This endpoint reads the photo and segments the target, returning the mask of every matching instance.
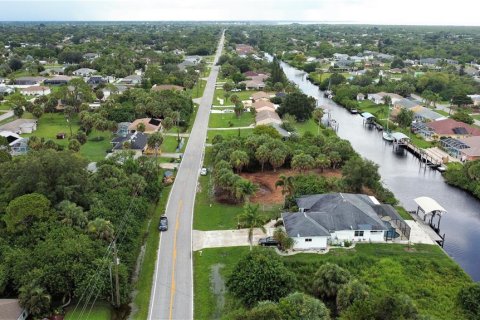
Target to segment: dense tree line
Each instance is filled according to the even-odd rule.
[[[449,167],[449,169],[444,175],[446,182],[455,186],[459,187],[468,191],[478,198],[480,198],[480,161],[479,160],[475,161],[471,161],[464,164],[466,165],[460,166],[460,165]]]
[[[158,169],[153,162],[145,158],[134,160],[132,155],[125,154],[116,156],[98,163],[97,172],[87,172],[85,160],[68,151],[47,150],[35,151],[0,164],[0,269],[0,296],[20,296],[20,303],[35,316],[45,315],[71,299],[75,303],[85,294],[93,293],[101,299],[110,300],[112,289],[107,270],[112,260],[111,242],[116,239],[120,261],[119,271],[121,304],[129,301],[131,277],[139,249],[142,223],[149,213],[149,205],[157,200],[162,189]]]

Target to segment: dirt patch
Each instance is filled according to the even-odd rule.
[[[220,275],[220,271],[224,266],[224,264],[214,264],[211,268],[211,283],[212,291],[216,299],[215,310],[213,315],[213,319],[221,319],[224,306],[225,302],[225,282],[221,274]]]
[[[251,173],[242,173],[241,176],[259,185],[259,190],[250,200],[255,203],[270,204],[283,204],[284,198],[281,187],[276,188],[275,185],[281,175],[288,176],[294,176],[300,174],[293,170],[282,169],[276,172],[270,171]],[[341,178],[341,171],[339,170],[326,169],[322,173],[318,170],[312,170],[305,173],[309,173],[318,174],[327,177]]]

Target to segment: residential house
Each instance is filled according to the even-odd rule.
[[[453,138],[448,138],[440,139],[440,143],[441,147],[445,150],[451,155],[460,159],[463,161],[469,161],[480,160],[480,136],[473,136],[471,137],[461,138],[457,139]]]
[[[356,99],[358,101],[364,101],[365,99],[365,95],[362,93],[358,93]]]
[[[32,96],[41,96],[50,94],[51,92],[50,88],[45,86],[31,86],[29,87],[20,89],[20,93],[23,95]]]
[[[167,84],[163,85],[154,85],[151,89],[151,90],[156,91],[172,90],[175,91],[184,91],[185,89],[184,87],[176,85],[170,85]]]
[[[375,197],[361,194],[331,193],[305,196],[295,199],[300,212],[290,212],[282,213],[283,222],[287,233],[294,241],[293,250],[325,250],[329,244],[342,244],[346,242],[384,242],[396,229],[395,225],[404,221],[392,206],[379,203]],[[382,220],[383,217],[389,218]]]
[[[260,91],[252,94],[252,99],[253,101],[262,100],[270,100],[271,96],[271,95],[263,91]]]
[[[268,100],[256,100],[252,105],[252,106],[255,110],[258,114],[258,112],[266,110],[275,111],[275,105],[271,102]]]
[[[14,80],[15,85],[22,86],[32,86],[39,85],[47,78],[41,77],[19,77]]]
[[[147,146],[148,135],[138,131],[133,132],[135,133],[128,133],[126,137],[119,136],[114,138],[111,142],[113,146],[112,150],[115,152],[125,150],[133,150],[138,154],[142,154],[146,150]]]
[[[186,68],[195,66],[199,64],[203,58],[200,56],[194,55],[196,56],[185,56],[184,61],[176,66],[182,71],[184,71]]]
[[[99,57],[99,54],[95,53],[87,53],[83,55],[83,58],[87,60],[91,60],[90,61],[95,59]]]
[[[84,77],[88,77],[98,72],[96,71],[98,70],[87,68],[81,68],[74,71],[73,70],[73,75]]]
[[[243,81],[240,83],[245,83],[247,91],[248,90],[262,90],[264,89],[266,85],[265,84],[262,80],[245,80],[247,81]]]
[[[255,122],[256,120],[256,125],[270,125],[274,123],[281,124],[282,124],[282,121],[279,116],[275,111],[271,110],[263,110],[256,113]]]
[[[428,108],[421,106],[412,109],[411,110],[413,111],[414,115],[414,121],[428,122],[433,121],[438,121],[447,119],[448,118]]]
[[[391,98],[392,104],[394,104],[398,101],[402,99],[403,99],[403,97],[397,94],[393,93],[379,92],[380,93],[368,94],[368,99],[375,103],[376,104],[383,104],[384,102],[384,98],[385,96],[389,96]]]
[[[56,75],[63,75],[65,71],[65,67],[50,67],[52,68],[47,68],[43,71],[39,74],[43,76]]]
[[[27,134],[31,133],[35,131],[37,127],[37,120],[31,119],[17,119],[0,126],[0,130],[13,132],[17,134]]]
[[[107,83],[107,81],[104,77],[97,75],[93,75],[95,76],[90,76],[87,81],[87,84],[94,86],[102,84]]]
[[[5,96],[14,92],[15,91],[14,88],[10,87],[11,86],[0,85],[0,96]]]
[[[161,121],[160,119],[148,118],[140,118],[142,119],[137,119],[135,120],[128,126],[128,130],[131,132],[138,130],[138,125],[142,123],[145,127],[144,133],[149,134],[151,134],[160,131],[162,128]]]
[[[411,99],[403,98],[399,100],[398,100],[394,103],[393,104],[391,115],[394,117],[398,115],[400,113],[401,109],[406,109],[415,112],[415,110],[419,110],[422,106],[420,101],[415,100]]]
[[[423,58],[419,60],[419,64],[425,66],[432,67],[436,67],[439,62],[440,64],[441,60],[442,59],[436,58]]]
[[[334,59],[339,60],[348,60],[349,56],[348,54],[334,53],[333,56]]]
[[[132,124],[129,122],[122,122],[117,124],[117,130],[116,135],[118,136],[125,137],[130,133],[129,126]],[[135,130],[136,132],[136,129]]]
[[[125,85],[129,85],[133,86],[141,84],[142,80],[142,76],[140,75],[136,75],[130,75],[120,80],[120,83]]]
[[[474,136],[480,136],[480,129],[469,125],[468,124],[451,119],[446,119],[442,120],[425,123],[418,123],[412,124],[412,132],[418,133],[422,135],[426,138],[441,138],[443,137],[459,139]]]
[[[242,74],[247,78],[252,79],[250,78],[255,77],[259,75],[259,74],[253,71],[247,71]]]
[[[480,94],[475,94],[473,95],[468,95],[468,97],[470,97],[472,99],[474,107],[475,106],[480,106]]]
[[[18,299],[0,299],[0,319],[3,320],[25,320],[27,319],[29,314],[28,314],[27,310],[21,307]]]
[[[16,133],[15,133],[11,131],[0,131],[0,136],[4,137],[7,141],[9,146],[10,151],[9,151],[12,156],[21,155],[22,155],[28,152],[28,139],[24,138],[23,138]],[[1,316],[0,319],[2,319]]]
[[[44,83],[46,85],[65,85],[73,78],[71,77],[62,75],[58,75],[50,79],[45,80]]]

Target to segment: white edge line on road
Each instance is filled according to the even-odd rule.
[[[190,252],[191,268],[191,295],[192,299],[191,310],[192,320],[194,317],[194,286],[195,288],[194,279],[193,256],[194,253],[193,248],[193,229],[194,211],[196,200],[197,189],[200,175],[198,174],[203,166],[205,154],[205,148],[206,140],[208,136],[208,123],[207,125],[207,131],[205,131],[205,137],[202,141],[202,152],[201,161],[200,161],[196,179],[197,183],[193,199],[193,203],[191,215],[191,229],[190,227],[191,235],[191,244],[190,242],[191,248]],[[220,51],[219,57],[220,57],[224,47],[224,39],[225,29],[221,34],[219,47]],[[215,66],[217,53],[216,53],[211,71],[212,73]],[[210,110],[207,116],[208,120],[210,116]],[[209,108],[211,111],[211,103]],[[212,98],[212,104],[213,102],[213,96]],[[218,79],[218,73],[217,76]]]
[[[158,275],[158,270],[159,264],[158,262],[160,258],[160,252],[162,236],[162,233],[160,232],[159,244],[157,252],[157,259],[156,263],[154,281],[153,288],[151,294],[150,301],[150,305],[148,315],[148,319],[152,319],[152,315],[154,303],[154,301],[153,297],[155,296],[157,283]]]

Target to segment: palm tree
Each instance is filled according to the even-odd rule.
[[[255,228],[259,228],[263,233],[267,233],[265,227],[263,226],[264,222],[264,217],[260,214],[259,209],[259,205],[254,205],[248,202],[244,207],[244,211],[239,217],[242,226],[248,228],[248,240],[250,244],[250,250],[252,250],[253,242],[253,233]]]
[[[313,111],[312,115],[315,121],[319,124],[321,123],[321,119],[322,119],[324,114],[324,110],[321,108],[317,108]]]
[[[248,203],[250,198],[250,196],[254,195],[259,189],[258,185],[254,183],[249,180],[243,179],[236,181],[235,188],[235,197],[239,200],[243,200]]]
[[[79,229],[83,229],[87,226],[88,222],[87,214],[83,211],[82,207],[78,206],[74,203],[67,200],[64,200],[58,204],[57,208],[59,215],[61,219],[61,223],[71,227],[75,227]]]
[[[331,166],[331,163],[329,159],[325,155],[322,155],[318,156],[315,162],[316,163],[316,167],[319,168],[322,173],[323,173],[324,169],[325,169]]]
[[[241,116],[244,110],[244,106],[242,102],[240,101],[236,103],[235,102],[234,111],[238,119]]]
[[[114,236],[114,229],[112,223],[109,221],[101,218],[97,218],[94,220],[89,222],[88,224],[88,228],[87,229],[89,234],[91,234],[94,238],[103,240],[109,242],[113,240]]]
[[[238,174],[239,173],[240,173],[243,167],[249,164],[249,157],[247,153],[245,151],[237,150],[230,155],[230,162],[232,166],[236,168]]]
[[[281,187],[282,187],[282,194],[284,198],[285,199],[294,195],[295,190],[294,183],[294,178],[293,176],[289,176],[281,175],[277,181],[276,180],[275,186],[276,188]]]
[[[276,172],[276,169],[280,167],[284,164],[286,157],[286,152],[281,149],[277,148],[272,151],[270,155],[269,161],[273,168],[274,168],[274,172]]]
[[[296,155],[292,158],[291,166],[294,170],[298,170],[301,173],[314,167],[315,162],[312,156],[308,154],[301,153]]]
[[[263,173],[264,169],[264,164],[269,161],[270,155],[271,157],[271,152],[269,148],[265,145],[261,145],[256,151],[255,154],[255,158],[260,162],[261,166],[261,170]]]
[[[36,283],[28,283],[20,288],[19,301],[20,305],[28,311],[31,315],[36,316],[44,315],[48,311],[50,307],[51,300],[51,296],[46,292],[44,288],[39,287]]]

